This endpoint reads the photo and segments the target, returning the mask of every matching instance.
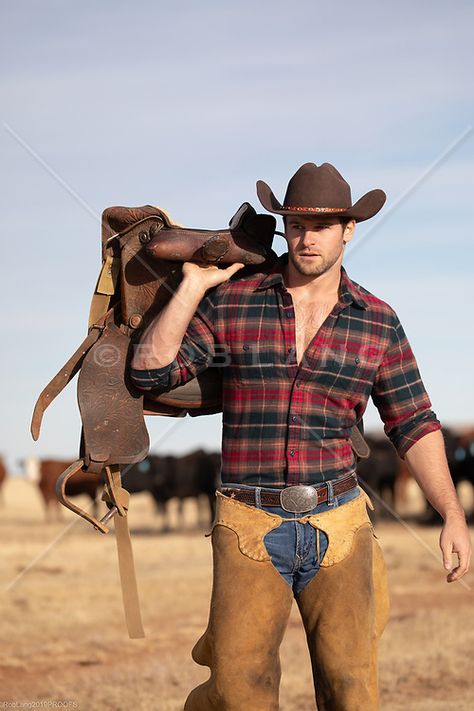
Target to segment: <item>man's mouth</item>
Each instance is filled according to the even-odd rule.
[[[300,256],[305,257],[309,257],[320,256],[319,254],[315,253],[300,253]]]

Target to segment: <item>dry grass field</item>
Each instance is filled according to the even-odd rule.
[[[0,661],[0,708],[41,707],[63,707],[98,710],[179,711],[189,690],[207,677],[207,670],[196,666],[189,653],[207,621],[211,558],[209,539],[195,526],[196,514],[193,501],[186,508],[186,529],[162,535],[151,502],[145,493],[133,497],[130,519],[146,635],[146,640],[129,640],[124,626],[113,533],[104,537],[65,511],[63,522],[45,524],[36,488],[20,479],[6,482],[1,517],[1,545],[2,549],[0,637],[3,651]],[[438,550],[439,529],[416,526],[407,528],[395,521],[376,525],[389,568],[392,604],[391,620],[383,636],[380,651],[381,708],[385,711],[472,711],[474,707],[474,679],[472,661],[474,654],[474,574],[467,575],[466,584],[446,584]],[[310,668],[304,637],[295,605],[282,649],[281,711],[310,711],[315,709]]]

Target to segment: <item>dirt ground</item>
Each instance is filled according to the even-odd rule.
[[[146,640],[129,640],[124,625],[114,537],[100,535],[81,520],[65,512],[62,522],[46,523],[35,486],[22,480],[9,480],[5,486],[3,504],[0,509],[2,559],[0,637],[3,651],[0,660],[0,708],[70,708],[99,710],[179,711],[190,689],[208,677],[207,670],[193,663],[189,651],[206,626],[210,588],[211,553],[209,540],[198,526],[195,502],[185,506],[186,528],[160,534],[160,523],[146,494],[133,496],[130,520],[146,636]],[[474,650],[474,574],[469,574],[463,583],[446,584],[438,547],[439,529],[391,521],[377,524],[377,532],[388,563],[392,606],[391,619],[380,644],[380,674],[381,708],[385,711],[471,711],[474,707],[474,680],[472,670]],[[295,605],[282,648],[281,711],[311,711],[315,708],[309,659],[297,609]]]

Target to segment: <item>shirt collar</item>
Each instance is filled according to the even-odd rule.
[[[369,306],[362,294],[359,286],[349,278],[345,269],[341,266],[341,278],[339,290],[340,301],[345,304],[354,303],[361,308],[365,309]],[[255,288],[256,291],[268,288],[272,286],[279,285],[285,286],[283,278],[283,271],[288,261],[288,253],[281,255]]]

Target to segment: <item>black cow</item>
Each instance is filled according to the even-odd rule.
[[[468,435],[455,435],[447,426],[442,429],[445,445],[446,455],[453,482],[456,488],[463,481],[467,481],[474,487],[474,441],[470,432]],[[427,500],[425,511],[421,519],[421,523],[438,525],[442,523],[442,518]]]
[[[454,438],[454,441],[448,453],[448,460],[454,485],[457,487],[461,482],[467,482],[474,488],[474,439],[471,432],[466,435],[460,435]],[[471,510],[469,518],[474,520],[474,510]]]
[[[2,457],[0,454],[0,502],[2,505],[4,501],[3,498],[3,492],[2,488],[5,481],[7,477],[7,471]]]
[[[361,459],[357,465],[357,473],[360,485],[372,499],[375,509],[372,517],[389,517],[391,510],[396,510],[396,487],[400,461],[398,454],[388,438],[375,438],[363,435],[370,449],[370,455],[368,459]]]
[[[143,491],[149,491],[164,519],[164,528],[168,530],[167,511],[167,503],[174,498],[178,499],[181,526],[183,521],[183,501],[188,498],[195,498],[199,506],[201,497],[206,496],[209,514],[207,520],[213,522],[215,511],[215,493],[220,484],[220,455],[216,453],[208,453],[203,450],[198,450],[182,457],[150,455],[141,463],[128,467],[123,468],[122,476],[123,486],[131,493],[137,493]],[[201,506],[199,510],[201,516]]]
[[[466,439],[459,437],[457,443],[452,459],[450,463],[452,476],[454,482],[456,486],[462,481],[466,481],[474,486],[474,440]]]

